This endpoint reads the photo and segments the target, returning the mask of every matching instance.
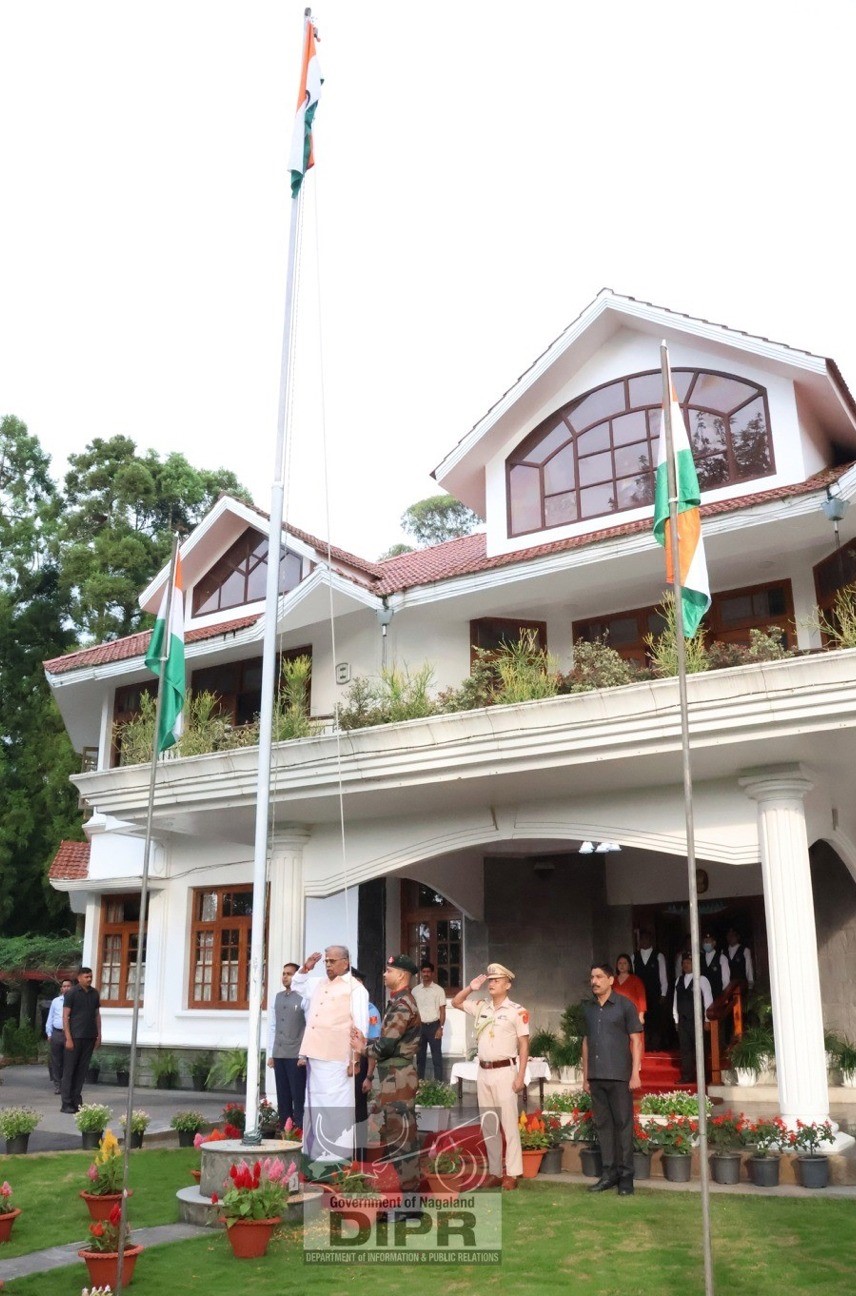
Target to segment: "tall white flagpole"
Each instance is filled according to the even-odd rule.
[[[276,442],[270,512],[264,623],[256,818],[255,825],[249,992],[249,1010],[244,1143],[252,1145],[262,1141],[258,1126],[262,997],[270,795],[271,754],[276,683],[276,652],[279,594],[279,576],[284,504],[284,483],[288,417],[293,380],[292,334],[294,325],[297,242],[303,190],[302,183],[291,203],[289,238]],[[304,15],[304,30],[313,21],[308,7]]]
[[[702,997],[700,984],[701,966],[693,806],[693,789],[691,772],[685,649],[678,528],[678,498],[672,422],[672,385],[667,344],[661,343],[664,429],[666,451],[669,509],[669,531],[672,567],[681,733],[691,945],[693,968],[692,986],[697,1086],[699,1110],[699,1144],[705,1296],[714,1296],[711,1239],[709,1162],[708,1164],[706,1091]]]
[[[127,1198],[131,1128],[136,1076],[138,1026],[141,1000],[140,992],[147,921],[148,887],[153,829],[153,819],[156,777],[158,765],[160,726],[165,669],[170,650],[172,635],[172,611],[175,592],[175,577],[180,537],[176,532],[174,536],[169,572],[165,613],[165,627],[159,662],[158,687],[155,711],[152,756],[151,760],[137,936],[137,956],[133,981],[133,1004],[131,1024],[129,1069],[123,1154],[121,1210],[118,1239],[118,1251],[115,1296],[122,1296],[125,1242],[128,1230]]]

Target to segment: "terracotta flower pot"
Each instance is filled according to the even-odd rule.
[[[97,1287],[109,1287],[114,1291],[117,1283],[118,1252],[95,1252],[82,1248],[77,1254],[86,1262],[91,1285]],[[137,1258],[144,1248],[138,1245],[126,1247],[124,1254],[123,1271],[123,1287],[131,1284]]]
[[[459,1194],[452,1186],[453,1176],[447,1176],[435,1174],[426,1174],[424,1178],[426,1190],[431,1196],[440,1197],[449,1200],[456,1200]]]
[[[9,1241],[14,1222],[21,1213],[21,1208],[16,1208],[11,1211],[0,1214],[0,1244]]]
[[[122,1197],[121,1192],[100,1194],[93,1194],[82,1190],[79,1195],[86,1203],[90,1217],[94,1221],[107,1221],[114,1206],[121,1203]],[[131,1196],[133,1190],[129,1190],[128,1195]]]
[[[537,1176],[544,1156],[544,1149],[525,1149],[522,1151],[523,1167],[523,1178],[533,1178]]]
[[[191,1169],[190,1174],[197,1184],[200,1182],[201,1176],[201,1169]]]
[[[274,1229],[280,1224],[279,1218],[261,1220],[239,1220],[228,1226],[226,1232],[235,1258],[257,1258],[265,1255]]]

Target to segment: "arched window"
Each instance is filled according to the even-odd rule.
[[[198,616],[265,599],[267,573],[268,538],[253,528],[248,528],[193,589],[193,615]],[[302,560],[283,546],[281,550],[279,592],[284,593],[294,588],[301,580]]]
[[[506,462],[510,536],[525,534],[652,504],[657,450],[661,417],[662,381],[659,369],[624,377],[587,392],[545,419],[514,451]],[[743,379],[709,370],[675,369],[673,379],[687,426],[702,491],[765,476],[775,472],[766,390]]]

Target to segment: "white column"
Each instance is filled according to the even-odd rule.
[[[276,830],[271,842],[270,879],[267,950],[266,955],[267,977],[267,1006],[281,987],[281,972],[285,961],[303,962],[304,954],[305,902],[303,880],[303,850],[311,835],[309,830],[298,825],[290,825]],[[275,1103],[275,1087],[272,1069],[266,1068],[266,1092]],[[267,1047],[268,1018],[266,1014],[262,1046]]]
[[[804,798],[814,785],[800,765],[747,770],[738,782],[748,796],[758,803],[758,826],[770,966],[771,992],[775,1032],[779,1104],[782,1117],[789,1124],[827,1120],[829,1106],[815,919],[805,819]]]

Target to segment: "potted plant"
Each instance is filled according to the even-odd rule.
[[[427,1160],[423,1176],[429,1193],[433,1196],[442,1196],[450,1200],[456,1199],[459,1193],[453,1184],[463,1168],[463,1159],[460,1153],[452,1147],[433,1153]]]
[[[115,1290],[117,1283],[119,1233],[121,1214],[121,1203],[117,1202],[113,1206],[107,1218],[90,1223],[87,1245],[77,1253],[87,1265],[90,1282],[93,1286]],[[130,1229],[126,1227],[123,1251],[123,1286],[131,1284],[137,1257],[143,1252],[143,1247],[130,1242]]]
[[[790,1132],[789,1140],[791,1148],[796,1152],[796,1168],[798,1181],[804,1188],[826,1188],[829,1182],[829,1157],[821,1152],[822,1145],[835,1142],[830,1121],[805,1123],[798,1120],[796,1130]]]
[[[127,1087],[130,1079],[130,1057],[128,1052],[124,1050],[106,1054],[102,1059],[102,1069],[115,1071],[117,1085]]]
[[[0,1187],[0,1244],[9,1241],[13,1225],[15,1221],[21,1212],[20,1208],[14,1207],[12,1189],[8,1181],[4,1181]]]
[[[551,1052],[559,1042],[555,1032],[545,1029],[536,1030],[530,1037],[529,1044],[529,1058],[541,1058],[548,1060]]]
[[[573,1115],[576,1111],[590,1108],[590,1100],[589,1095],[582,1091],[573,1092],[568,1089],[562,1092],[549,1094],[546,1098],[544,1104],[544,1111],[555,1115],[563,1126],[572,1125]]]
[[[81,1106],[75,1116],[75,1122],[82,1137],[82,1145],[84,1149],[91,1149],[99,1146],[107,1124],[112,1118],[112,1111],[107,1105],[95,1103],[86,1103]]]
[[[557,1114],[541,1111],[540,1117],[544,1125],[549,1142],[543,1156],[538,1170],[538,1174],[561,1174],[562,1166],[563,1145],[566,1135],[566,1128],[561,1122]]]
[[[89,1186],[87,1190],[82,1190],[79,1195],[84,1200],[92,1220],[104,1220],[108,1218],[111,1210],[116,1203],[121,1201],[122,1189],[123,1159],[116,1136],[109,1129],[102,1137],[93,1161],[87,1172]]]
[[[707,1130],[708,1145],[711,1150],[710,1164],[713,1180],[718,1183],[727,1184],[735,1184],[739,1182],[740,1175],[741,1155],[740,1149],[745,1145],[747,1132],[750,1127],[743,1115],[735,1116],[731,1111],[709,1119]]]
[[[245,1161],[231,1165],[223,1197],[219,1201],[233,1253],[237,1258],[255,1258],[265,1254],[274,1228],[280,1223],[288,1195],[288,1181],[296,1168],[293,1164],[287,1171],[284,1162],[280,1158],[265,1158],[264,1162],[257,1160],[252,1167]],[[218,1204],[218,1194],[212,1194],[212,1202]]]
[[[102,1063],[102,1055],[96,1050],[92,1055],[89,1062],[84,1081],[88,1084],[97,1084],[99,1080]]]
[[[220,1053],[210,1071],[207,1082],[209,1087],[218,1088],[230,1088],[239,1091],[245,1087],[247,1076],[247,1049],[236,1047]]]
[[[755,1085],[760,1072],[766,1069],[774,1052],[774,1042],[772,1032],[769,1028],[761,1026],[750,1026],[745,1029],[741,1037],[732,1044],[730,1051],[731,1065],[735,1071],[738,1085],[747,1086]]]
[[[579,1078],[579,1070],[582,1058],[582,1039],[574,1036],[557,1042],[551,1050],[549,1056],[550,1065],[558,1070],[560,1082],[570,1084],[577,1083]]]
[[[663,1123],[670,1117],[675,1116],[699,1117],[699,1097],[697,1092],[677,1090],[664,1093],[644,1095],[639,1106],[640,1116],[655,1117],[654,1124]],[[709,1097],[706,1101],[706,1111],[709,1116],[713,1107]]]
[[[693,1144],[698,1130],[698,1121],[686,1116],[675,1116],[668,1119],[665,1124],[657,1128],[655,1134],[656,1144],[662,1151],[662,1158],[665,1178],[672,1182],[688,1182],[691,1176]]]
[[[336,1171],[320,1186],[330,1195],[330,1212],[345,1211],[356,1213],[369,1223],[377,1217],[378,1212],[392,1210],[401,1203],[401,1194],[396,1176],[395,1188],[385,1187],[380,1170],[369,1170],[354,1162],[349,1168]]]
[[[456,1104],[455,1089],[441,1081],[422,1079],[418,1085],[416,1099],[416,1112],[418,1128],[423,1132],[440,1132],[448,1129],[451,1122],[451,1110]]]
[[[204,1116],[200,1113],[188,1110],[175,1112],[170,1121],[170,1126],[178,1133],[179,1147],[193,1147],[195,1135],[202,1129],[207,1122]]]
[[[176,1088],[180,1073],[178,1060],[174,1052],[169,1049],[158,1049],[149,1059],[150,1071],[157,1089],[171,1089]]]
[[[209,1076],[213,1062],[213,1055],[209,1052],[201,1052],[195,1056],[189,1065],[192,1086],[194,1090],[201,1091],[205,1090],[208,1084]]]
[[[746,1141],[754,1150],[748,1161],[750,1178],[757,1187],[773,1187],[779,1184],[780,1150],[789,1143],[789,1131],[780,1116],[773,1119],[763,1118],[752,1124],[746,1132]]]
[[[279,1126],[279,1116],[277,1108],[264,1097],[259,1100],[258,1111],[258,1127],[262,1138],[276,1138]]]
[[[634,1180],[650,1179],[651,1174],[651,1163],[654,1147],[651,1136],[647,1128],[635,1118],[633,1129],[633,1150]]]
[[[582,1092],[576,1096],[579,1105],[572,1110],[568,1137],[574,1142],[580,1144],[580,1160],[582,1173],[588,1177],[599,1178],[602,1173],[602,1155],[599,1143],[599,1137],[589,1094]]]
[[[225,1105],[221,1112],[221,1118],[224,1123],[224,1137],[236,1139],[242,1137],[245,1132],[246,1117],[244,1104],[230,1102]]]
[[[130,1148],[142,1148],[145,1132],[151,1120],[149,1114],[140,1109],[134,1109],[131,1115]],[[123,1128],[125,1130],[127,1118],[124,1113],[120,1118]]]
[[[848,1038],[843,1038],[840,1043],[837,1060],[841,1075],[841,1082],[843,1086],[850,1088],[856,1088],[856,1046]]]
[[[29,1137],[41,1121],[41,1115],[32,1108],[21,1106],[13,1106],[0,1109],[0,1131],[6,1142],[6,1154],[23,1154],[27,1152]]]

